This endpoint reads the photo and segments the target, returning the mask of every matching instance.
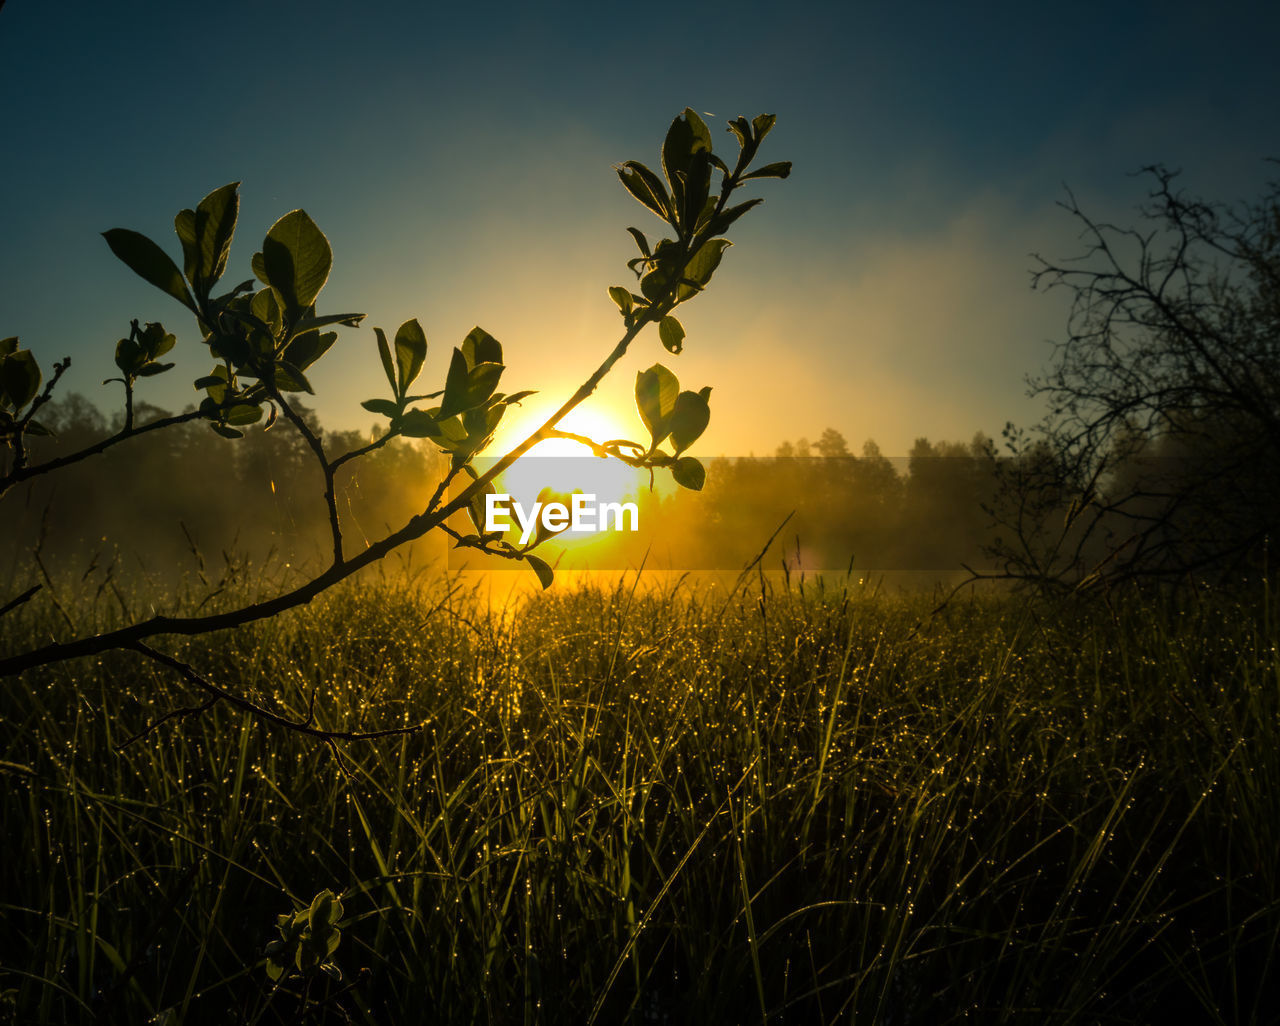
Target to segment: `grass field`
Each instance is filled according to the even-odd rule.
[[[0,685],[0,1016],[18,1022],[717,1023],[1275,1023],[1280,1004],[1280,670],[1276,611],[1265,588],[1046,610],[1015,599],[959,600],[929,619],[930,601],[754,582],[739,594],[647,593],[627,586],[552,593],[509,611],[387,585],[348,588],[277,621],[169,647],[219,682],[304,713],[312,688],[321,725],[370,728],[424,722],[416,735],[330,748],[218,707],[116,750],[126,737],[192,697],[169,672],[128,653],[28,674]],[[277,922],[328,888],[342,899],[341,980],[269,980],[262,959]],[[0,621],[0,644],[14,648],[55,627],[21,611]]]

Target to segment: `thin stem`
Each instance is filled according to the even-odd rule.
[[[340,565],[343,560],[343,540],[338,516],[333,468],[326,455],[321,441],[273,383],[263,382],[268,384],[268,390],[271,397],[282,409],[286,417],[306,442],[318,461],[324,480],[324,497],[328,514],[333,552],[332,566]]]

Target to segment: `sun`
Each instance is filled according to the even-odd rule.
[[[541,442],[501,475],[497,486],[519,501],[531,503],[545,486],[563,494],[579,490],[603,502],[619,502],[648,484],[648,475],[616,460],[597,457],[589,447],[571,439],[551,438]],[[559,426],[561,430],[600,442],[628,438],[639,441],[643,430],[637,417],[633,425],[602,403],[592,404],[589,400],[564,417]],[[521,409],[508,423],[504,423],[488,453],[496,459],[537,429],[554,410],[554,406],[529,404],[528,409]],[[483,459],[476,460],[476,469],[484,472]]]

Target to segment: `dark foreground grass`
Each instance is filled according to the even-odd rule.
[[[1276,616],[1263,592],[1242,601],[1208,593],[1049,614],[1013,600],[956,603],[918,628],[929,604],[843,594],[641,595],[626,587],[544,596],[508,618],[481,607],[439,609],[433,596],[385,586],[347,589],[282,620],[172,648],[220,681],[304,711],[312,688],[322,725],[366,728],[426,721],[420,734],[332,750],[219,707],[118,751],[114,747],[157,715],[192,700],[166,672],[126,653],[0,683],[0,1015],[20,1022],[727,1023],[1273,1022],[1280,1005],[1280,688]],[[304,1018],[296,984],[272,988],[261,959],[277,920],[329,887],[343,899],[342,981],[314,985]],[[11,616],[1,623],[6,646],[46,628]]]

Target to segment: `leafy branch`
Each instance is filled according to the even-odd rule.
[[[159,635],[190,636],[239,627],[302,605],[399,547],[439,528],[458,545],[529,563],[545,588],[553,579],[552,569],[529,549],[484,532],[476,507],[500,475],[545,438],[574,437],[600,454],[649,471],[668,470],[682,487],[701,489],[706,469],[687,452],[710,423],[710,387],[681,391],[676,375],[659,363],[637,374],[635,396],[649,442],[616,439],[600,442],[559,431],[561,419],[590,397],[647,326],[656,325],[661,343],[672,355],[681,352],[687,335],[672,311],[705,290],[731,244],[723,234],[761,199],[729,205],[734,192],[752,180],[788,177],[789,162],[750,168],[775,119],[771,114],[728,123],[739,149],[732,168],[713,152],[710,130],[690,108],[672,122],[661,150],[661,177],[635,160],[616,168],[623,186],[671,232],[654,243],[638,227],[627,228],[640,254],[628,262],[637,288],[609,287],[625,330],[601,363],[545,422],[481,474],[471,464],[487,449],[506,412],[533,392],[498,392],[505,367],[501,343],[478,326],[452,352],[442,389],[423,393],[415,389],[429,352],[426,335],[416,318],[403,323],[391,339],[375,327],[376,349],[391,395],[364,401],[363,408],[387,420],[386,432],[370,444],[333,456],[297,406],[298,393],[314,394],[306,373],[338,340],[333,326],[357,327],[363,313],[321,314],[315,306],[333,265],[328,239],[303,210],[291,211],[273,224],[251,261],[254,277],[218,294],[238,220],[238,182],[220,187],[174,219],[182,251],[182,268],[154,241],[128,228],[103,233],[116,257],[192,313],[214,366],[193,383],[204,395],[196,411],[135,425],[134,392],[143,380],[168,372],[174,364],[162,361],[176,341],[159,323],[133,324],[116,346],[115,360],[125,392],[124,426],[113,436],[69,455],[30,466],[24,439],[47,432],[34,418],[70,362],[60,362],[42,393],[40,368],[14,337],[0,342],[0,440],[13,456],[0,479],[0,494],[24,480],[71,465],[132,438],[198,418],[230,441],[260,421],[267,430],[281,419],[306,443],[321,473],[332,547],[328,565],[298,587],[235,609],[204,615],[156,615],[113,630],[49,644],[0,659],[0,676],[115,649],[132,649],[169,668],[207,697],[205,703],[171,713],[180,719],[224,700],[273,725],[331,740],[379,736],[318,730],[312,719],[290,720],[235,695],[146,643]],[[336,500],[336,473],[395,438],[425,439],[449,457],[449,467],[424,510],[355,555],[346,554]],[[446,522],[463,509],[476,521],[474,533],[461,531]],[[461,473],[470,481],[447,502],[446,490]]]

